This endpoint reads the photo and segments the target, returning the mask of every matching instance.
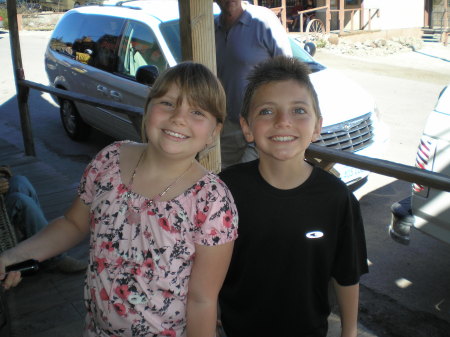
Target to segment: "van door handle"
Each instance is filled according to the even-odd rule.
[[[120,101],[122,100],[122,96],[119,92],[112,90],[110,92],[111,99],[112,98],[116,101]]]
[[[105,86],[99,85],[97,85],[97,91],[101,92],[102,94],[106,95],[108,94],[108,90]]]

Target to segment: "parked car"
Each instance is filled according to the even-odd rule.
[[[450,192],[443,191],[413,183],[411,196],[393,204],[391,208],[392,214],[392,220],[389,229],[390,236],[396,241],[405,244],[409,244],[411,229],[415,228],[450,245]],[[415,165],[419,168],[447,175],[450,180],[450,83],[440,93],[436,106],[428,117],[418,148]]]
[[[150,82],[147,76],[141,75],[152,73],[152,68],[161,71],[181,61],[181,44],[180,40],[178,2],[170,0],[129,1],[115,6],[90,6],[70,10],[62,17],[53,32],[46,52],[45,63],[49,81],[52,86],[99,98],[108,99],[142,108],[149,89],[142,81]],[[339,73],[328,69],[314,60],[295,39],[290,39],[294,56],[307,63],[312,71],[311,79],[317,91],[324,119],[322,136],[317,144],[370,156],[379,156],[386,141],[386,134],[377,119],[377,111],[373,98],[358,85]],[[70,137],[76,140],[85,139],[91,126],[116,138],[138,140],[139,132],[126,114],[59,98],[61,118],[64,128]],[[349,185],[360,181],[366,177],[368,172],[338,164],[334,167],[337,174]],[[219,15],[219,7],[214,3],[214,14]]]
[[[100,0],[37,0],[40,4],[40,5],[43,10],[61,11],[68,11],[68,10],[82,6],[97,4],[101,4],[103,2]]]

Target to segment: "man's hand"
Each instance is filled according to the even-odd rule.
[[[8,179],[4,177],[0,177],[0,194],[4,194],[8,192],[9,188],[9,181]]]

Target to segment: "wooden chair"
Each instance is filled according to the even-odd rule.
[[[9,219],[6,209],[5,201],[3,195],[0,195],[0,253],[8,249],[13,247],[17,244],[17,240],[14,228]]]
[[[281,14],[282,16],[283,7],[272,7],[274,8],[270,8],[275,15],[281,20],[279,21],[282,21]]]
[[[3,195],[0,194],[0,253],[10,248],[14,247],[17,243],[17,241],[14,228],[9,219],[6,209],[5,201]],[[11,321],[9,311],[7,304],[7,300],[6,295],[4,289],[0,285],[0,336],[5,337],[11,336]]]
[[[292,24],[293,20],[289,19],[286,20],[286,23],[283,22],[283,18],[282,14],[283,12],[283,7],[272,7],[274,8],[270,8],[274,14],[275,14],[287,31],[289,31],[288,27]]]

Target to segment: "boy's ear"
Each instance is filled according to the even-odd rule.
[[[246,141],[250,143],[254,141],[254,138],[252,132],[248,123],[246,119],[242,117],[240,117],[240,122],[241,128],[243,132],[244,138],[245,136]]]
[[[311,142],[314,142],[319,139],[319,138],[321,134],[322,125],[323,119],[321,116],[317,121],[315,126],[313,135],[312,136]]]

